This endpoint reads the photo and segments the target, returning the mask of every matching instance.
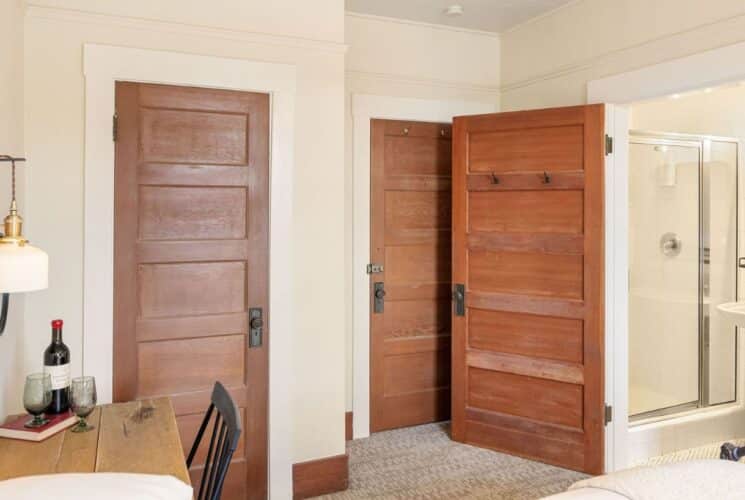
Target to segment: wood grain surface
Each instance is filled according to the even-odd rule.
[[[371,121],[371,261],[383,265],[383,272],[371,275],[371,283],[384,281],[386,294],[383,312],[371,314],[370,432],[443,420],[449,417],[450,391],[450,306],[451,128],[449,124],[379,120]]]
[[[453,128],[452,222],[453,232],[453,282],[465,286],[465,315],[452,317],[452,439],[595,474],[604,472],[604,429],[603,232],[604,106],[592,105],[455,118]]]
[[[95,409],[87,420],[95,429],[84,433],[75,433],[68,429],[39,443],[0,438],[0,480],[23,476],[58,473],[118,472],[171,475],[191,485],[177,428],[173,406],[168,398],[157,398],[125,403],[105,405]]]

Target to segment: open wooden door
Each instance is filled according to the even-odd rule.
[[[449,419],[450,406],[450,359],[451,193],[451,125],[436,123],[371,120],[371,257],[380,268],[370,275],[371,300],[370,431],[374,432]]]
[[[593,105],[455,118],[453,133],[453,271],[454,303],[452,329],[452,439],[590,473],[604,472],[604,340],[603,321],[604,265],[603,230],[604,106]]]

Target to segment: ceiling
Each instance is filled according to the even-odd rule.
[[[572,0],[345,0],[347,11],[409,20],[421,22],[494,32],[500,32],[567,3]],[[445,9],[454,4],[462,5],[464,12],[461,16],[452,17],[445,14]]]

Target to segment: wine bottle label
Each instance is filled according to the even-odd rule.
[[[50,374],[52,390],[64,389],[70,386],[71,373],[70,362],[62,365],[44,365],[44,373]]]

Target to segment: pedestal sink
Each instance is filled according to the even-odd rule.
[[[745,327],[745,301],[740,302],[731,302],[718,305],[717,308],[722,314],[726,320],[740,327]]]

